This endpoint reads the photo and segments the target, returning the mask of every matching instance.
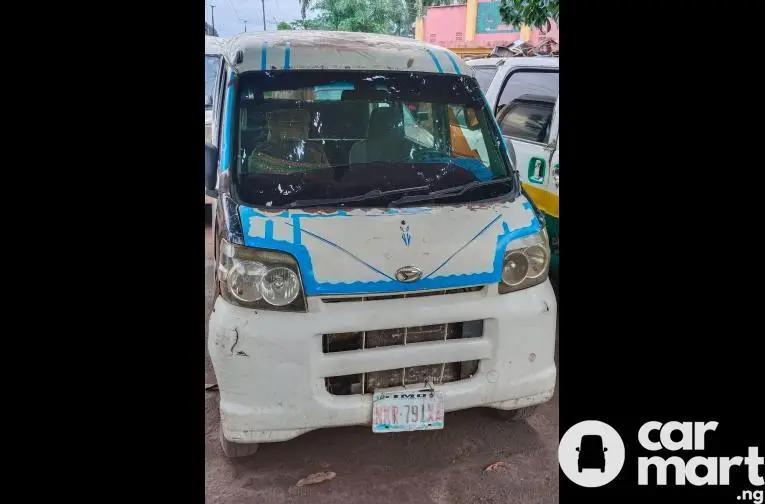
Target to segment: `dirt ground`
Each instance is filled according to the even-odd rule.
[[[218,438],[218,398],[215,392],[205,392],[206,426],[205,447],[206,503],[246,503],[328,503],[351,502],[359,504],[386,502],[429,504],[486,503],[545,504],[558,502],[558,394],[524,423],[511,423],[496,418],[491,410],[478,409],[447,413],[444,430],[412,433],[372,434],[370,427],[346,427],[314,431],[287,442],[261,445],[255,456],[232,462],[223,455]],[[208,225],[206,244],[206,307],[208,315],[212,307],[212,236]],[[298,480],[319,471],[333,471],[337,476],[330,481],[311,486],[295,487]],[[206,356],[206,383],[215,383],[214,370]],[[483,471],[487,466],[500,460],[504,464],[495,470]]]

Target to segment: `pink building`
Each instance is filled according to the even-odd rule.
[[[502,24],[499,12],[500,1],[492,0],[467,0],[466,4],[428,7],[424,16],[417,23],[415,33],[416,38],[448,48],[462,55],[474,54],[479,55],[488,53],[495,46],[508,44],[521,38],[533,44],[539,43],[543,33],[537,29],[530,30],[526,27],[518,28]],[[551,20],[552,28],[547,36],[558,40],[558,27]]]

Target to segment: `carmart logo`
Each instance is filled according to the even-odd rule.
[[[611,482],[620,472],[624,464],[625,450],[621,437],[611,426],[599,421],[590,420],[578,423],[567,430],[561,439],[558,453],[561,469],[572,482],[585,487],[599,487]],[[759,472],[764,460],[759,454],[759,447],[749,446],[746,456],[722,457],[693,456],[687,460],[676,455],[665,458],[658,455],[638,457],[638,484],[643,486],[653,484],[659,486],[671,484],[701,486],[730,484],[730,471],[743,465],[747,467],[747,474],[750,484],[758,487],[764,485],[765,481]],[[719,422],[682,422],[672,421],[664,423],[651,420],[640,427],[637,438],[642,448],[652,452],[666,451],[677,452],[704,451],[706,438],[719,427]],[[744,490],[736,499],[762,503],[762,490]],[[668,482],[668,469],[673,466],[674,480]]]
[[[612,481],[620,472],[623,466],[625,458],[625,449],[623,441],[617,431],[607,424],[599,421],[591,420],[578,423],[568,429],[561,439],[558,452],[560,466],[564,473],[572,482],[584,487],[600,487]]]

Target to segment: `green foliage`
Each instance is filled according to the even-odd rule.
[[[327,30],[391,34],[402,35],[411,33],[411,27],[406,0],[316,0],[311,2],[311,10],[316,13],[315,18],[297,20],[292,23],[293,27],[300,29]]]
[[[292,30],[293,28],[293,26],[286,22],[283,21],[279,22],[277,26],[277,30]]]
[[[412,26],[418,16],[424,14],[420,9],[424,10],[429,6],[465,4],[466,0],[298,0],[301,10],[302,19],[293,21],[291,24],[294,29],[352,31],[362,32],[385,33],[400,35],[410,35],[412,31]],[[306,15],[309,10],[317,14],[314,19],[306,19]]]
[[[517,26],[524,24],[535,28],[539,28],[545,31],[549,31],[551,27],[549,19],[553,19],[557,24],[559,21],[559,0],[503,0],[500,8],[500,12],[503,23],[510,25]]]

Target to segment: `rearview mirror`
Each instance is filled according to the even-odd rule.
[[[417,113],[416,117],[418,122],[424,121],[428,121],[429,119],[429,113],[424,111],[420,111],[422,112],[417,112]]]
[[[216,190],[217,176],[218,149],[214,146],[206,143],[205,146],[205,190],[206,194],[212,197],[218,196]]]

